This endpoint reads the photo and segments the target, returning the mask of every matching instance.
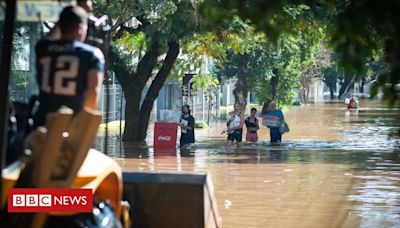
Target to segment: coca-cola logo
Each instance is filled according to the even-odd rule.
[[[160,135],[159,137],[158,135],[158,141],[171,141],[171,136],[164,136]]]

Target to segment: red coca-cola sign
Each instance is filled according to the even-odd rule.
[[[177,125],[178,124],[174,123],[156,122],[154,128],[154,147],[155,147],[176,148],[177,132]]]
[[[169,135],[164,135],[166,136],[160,135],[158,137],[158,141],[171,141],[171,136]]]

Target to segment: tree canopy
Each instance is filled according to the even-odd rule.
[[[359,75],[364,76],[369,66],[364,63],[372,60],[378,51],[383,51],[383,61],[389,66],[388,71],[382,72],[376,81],[374,88],[375,95],[381,89],[389,104],[393,105],[400,100],[399,86],[400,80],[399,74],[400,70],[400,22],[397,12],[400,5],[400,1],[379,1],[369,0],[365,1],[333,0],[312,1],[306,0],[287,0],[275,1],[253,0],[222,0],[220,1],[206,1],[201,11],[209,19],[208,26],[212,26],[235,16],[239,16],[244,20],[249,20],[257,30],[262,31],[271,39],[276,40],[281,33],[293,30],[291,22],[285,15],[284,11],[294,6],[301,9],[308,8],[307,15],[303,20],[312,20],[319,24],[328,22],[327,29],[329,44],[339,55],[339,61],[345,72],[346,77],[351,78],[355,72]]]
[[[95,0],[96,12],[109,15],[112,20],[110,35],[113,42],[109,52],[110,68],[121,85],[126,99],[125,124],[123,140],[130,141],[142,140],[146,138],[149,120],[155,99],[172,69],[180,51],[180,45],[193,35],[197,28],[196,9],[196,3],[188,0],[154,1],[128,1],[118,0],[114,1],[100,0]]]
[[[214,76],[197,72],[202,65],[205,57],[213,59],[219,79],[236,79],[235,99],[240,102],[244,102],[250,87],[257,93],[258,98],[263,104],[273,99],[282,105],[290,104],[296,95],[295,90],[300,89],[303,102],[306,102],[310,83],[320,77],[332,90],[338,81],[342,83],[341,94],[359,79],[364,85],[369,79],[374,85],[374,95],[380,90],[392,106],[399,100],[400,46],[400,21],[396,15],[400,2],[386,0],[379,2],[372,1],[326,0],[317,1],[303,0],[282,0],[276,1],[254,0],[223,0],[217,1],[207,0],[197,1],[181,0],[155,1],[94,0],[97,12],[106,13],[112,18],[112,33],[113,47],[110,52],[111,68],[124,89],[127,100],[127,116],[134,116],[132,120],[126,120],[124,138],[129,140],[144,139],[152,105],[167,77],[179,78],[188,72],[199,74],[193,79],[200,87],[215,84]],[[145,129],[137,135],[131,129]],[[336,58],[332,60],[332,50],[336,51]],[[143,103],[139,103],[141,96],[145,97]]]

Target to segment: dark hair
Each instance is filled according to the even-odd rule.
[[[69,6],[64,8],[60,15],[59,22],[60,29],[62,34],[67,34],[75,31],[76,28],[82,23],[87,24],[88,16],[88,15],[84,9],[78,6]]]
[[[184,104],[186,105],[183,105],[181,110],[183,113],[183,108],[187,107],[186,108],[188,109],[189,116],[191,112],[190,107],[188,104]]]
[[[253,107],[252,109],[251,107],[251,111],[256,111],[257,113],[257,109]]]
[[[88,1],[92,1],[90,0],[77,0],[77,4],[80,5],[87,2]]]

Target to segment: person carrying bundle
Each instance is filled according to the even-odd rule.
[[[280,130],[280,124],[284,121],[284,117],[283,112],[279,109],[276,108],[276,103],[272,101],[273,102],[270,102],[268,107],[267,112],[263,120],[263,125],[268,127],[270,130],[270,143],[273,144],[277,143],[280,144],[282,140],[282,134]]]

